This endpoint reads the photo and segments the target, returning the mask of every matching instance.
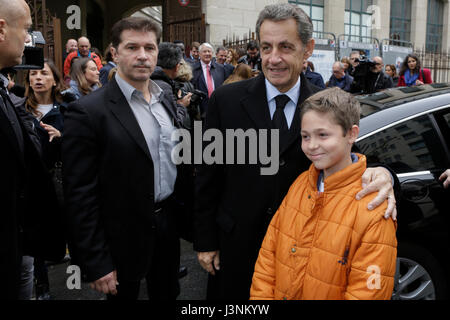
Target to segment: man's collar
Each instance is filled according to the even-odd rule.
[[[6,90],[8,86],[9,82],[8,78],[4,76],[4,75],[0,73],[0,86],[1,88]]]
[[[207,65],[211,66],[212,64],[212,59],[208,64],[204,63],[200,58],[200,62],[202,66],[202,68]]]
[[[81,51],[77,50],[77,56],[81,58],[83,57],[80,52]],[[91,58],[91,50],[89,50],[89,53],[87,57]]]
[[[296,106],[298,101],[300,93],[300,87],[301,83],[300,76],[299,76],[298,80],[294,86],[289,90],[285,93],[282,93],[265,78],[265,82],[267,95],[267,101],[269,102],[277,96],[281,94],[284,94],[288,96],[294,103]]]
[[[125,97],[128,103],[131,103],[131,99],[134,92],[138,92],[142,94],[142,92],[138,90],[122,78],[120,76],[118,72],[116,72],[115,77],[116,81],[118,85]],[[159,97],[163,91],[162,90],[154,81],[150,80],[149,83],[149,89],[153,100],[154,98],[159,99]]]

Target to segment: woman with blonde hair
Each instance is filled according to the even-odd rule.
[[[189,81],[193,78],[193,74],[191,65],[182,59],[179,64],[175,80],[176,85],[179,89],[177,96],[177,98],[182,98],[183,93],[185,94],[190,92],[194,94],[195,90],[193,84]],[[200,113],[200,106],[199,102],[201,102],[201,97],[196,94],[191,97],[191,102],[188,107],[188,111],[191,121],[197,120],[201,120]],[[191,124],[193,127],[193,122]]]
[[[68,91],[75,95],[76,99],[78,99],[85,95],[86,95],[97,89],[101,86],[99,79],[99,72],[96,64],[94,60],[90,58],[86,57],[77,59],[73,64],[71,68],[70,75],[71,79],[70,84],[70,88],[66,91]]]
[[[351,64],[349,58],[347,57],[343,57],[341,60],[341,62],[344,66],[344,70],[347,74],[348,72],[348,70]]]
[[[233,48],[229,48],[227,51],[227,56],[226,63],[234,66],[234,67],[238,64],[237,62],[239,57],[237,53]]]
[[[224,85],[252,78],[253,76],[252,69],[247,64],[241,63],[235,67],[235,68],[232,74],[225,80]]]

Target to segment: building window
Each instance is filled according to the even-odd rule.
[[[429,0],[428,3],[427,17],[426,44],[426,50],[429,52],[438,52],[441,50],[441,46],[443,30],[443,18],[444,4],[442,0]]]
[[[324,0],[289,0],[289,3],[295,4],[307,13],[311,19],[313,24],[314,29],[313,38],[322,38],[321,34],[324,29]]]
[[[396,40],[407,41],[411,41],[411,0],[397,0],[395,1],[390,1],[391,5],[390,30],[390,38]]]
[[[372,15],[367,10],[372,4],[372,0],[346,0],[345,3],[346,6],[345,11],[345,30],[346,40],[351,41],[363,42],[367,43],[371,43],[371,23]]]

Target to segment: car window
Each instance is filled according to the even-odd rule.
[[[435,113],[434,115],[439,126],[443,136],[446,138],[447,147],[450,151],[450,108],[448,108],[441,111]]]
[[[369,163],[385,163],[397,173],[401,173],[440,169],[445,167],[446,157],[438,136],[432,125],[430,118],[427,115],[409,120],[392,127],[379,132],[356,143],[356,149],[361,153],[365,154]]]

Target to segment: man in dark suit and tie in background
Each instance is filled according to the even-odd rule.
[[[224,47],[220,46],[216,48],[216,57],[215,61],[220,64],[224,66],[225,70],[225,81],[233,72],[235,67],[233,65],[229,64],[226,63],[227,55],[227,51]]]
[[[195,88],[205,93],[208,96],[202,102],[200,106],[200,110],[203,118],[205,116],[208,104],[209,98],[214,90],[215,90],[222,85],[226,78],[226,72],[224,66],[212,60],[214,50],[212,46],[208,43],[203,43],[199,49],[200,61],[193,65],[193,78],[191,81]]]
[[[171,135],[177,127],[181,127],[187,113],[185,108],[176,106],[171,91],[165,93],[150,77],[157,63],[160,27],[151,20],[144,18],[131,17],[118,21],[113,27],[111,32],[113,57],[117,64],[117,72],[114,78],[100,89],[71,104],[65,114],[65,129],[63,143],[64,180],[70,240],[74,249],[75,259],[92,288],[108,295],[108,299],[137,299],[141,280],[146,279],[149,299],[174,300],[179,293],[178,275],[180,250],[176,222],[178,211],[174,209],[174,192],[177,175],[177,167],[171,160],[171,153],[175,142],[171,140]]]
[[[234,299],[245,300],[249,298],[250,288],[255,262],[269,223],[294,180],[309,167],[310,162],[301,150],[300,121],[299,116],[301,102],[320,89],[311,85],[302,72],[303,61],[312,55],[314,47],[314,41],[312,37],[313,27],[311,20],[300,8],[289,4],[277,4],[265,7],[259,15],[256,31],[260,44],[263,72],[258,77],[224,86],[216,90],[211,97],[206,116],[204,129],[218,129],[224,136],[227,129],[279,130],[279,167],[277,173],[270,175],[261,175],[261,171],[266,165],[258,160],[256,164],[201,164],[196,172],[196,201],[194,229],[194,250],[198,251],[199,262],[210,274],[208,284],[208,299]],[[366,174],[372,177],[370,187],[363,190],[359,196],[369,193],[370,188],[381,190],[372,203],[376,206],[383,202],[389,194],[388,214],[396,211],[390,174],[383,168],[366,169]],[[246,160],[252,148],[246,138],[245,150]],[[228,146],[223,151],[223,159],[227,159]],[[232,145],[236,151],[236,138]],[[269,141],[273,145],[278,141]],[[256,144],[262,143],[259,138]]]

